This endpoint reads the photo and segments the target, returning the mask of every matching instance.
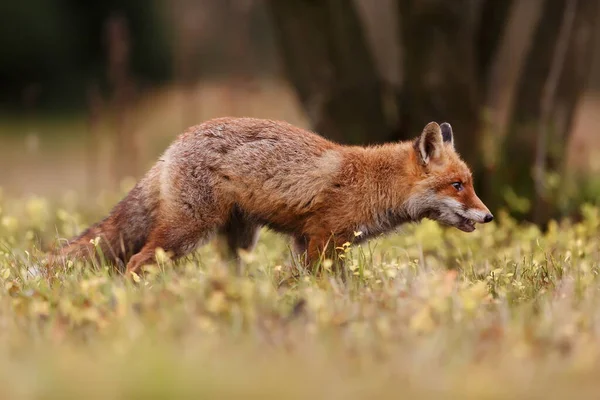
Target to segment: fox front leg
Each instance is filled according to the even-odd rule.
[[[332,270],[341,272],[344,267],[344,259],[339,255],[344,254],[340,244],[347,242],[343,235],[324,237],[313,237],[308,240],[306,266],[311,272],[316,273],[318,272],[319,266],[322,266],[325,260],[330,260],[333,262],[332,266]]]

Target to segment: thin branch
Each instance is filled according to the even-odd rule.
[[[548,77],[543,88],[540,106],[540,129],[538,133],[535,160],[535,174],[536,210],[539,210],[539,206],[546,193],[545,180],[548,127],[552,108],[559,80],[565,64],[568,47],[573,29],[578,0],[570,0],[566,2],[566,7],[564,15],[557,40],[556,47],[550,67]]]

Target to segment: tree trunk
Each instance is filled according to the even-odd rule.
[[[598,0],[546,0],[538,26],[520,79],[511,119],[503,148],[497,183],[497,198],[506,197],[509,188],[518,196],[529,202],[529,206],[515,212],[521,216],[542,225],[557,214],[556,198],[552,198],[547,175],[561,170],[566,149],[565,143],[571,128],[574,112],[588,76],[595,28],[598,17]]]
[[[495,53],[487,61],[481,60],[480,65],[487,64],[487,73],[480,75],[482,82],[482,88],[485,90],[483,104],[484,121],[482,125],[482,150],[481,157],[482,171],[476,175],[480,177],[477,187],[481,194],[482,199],[494,207],[500,203],[497,197],[497,184],[492,177],[496,175],[499,165],[499,160],[502,156],[502,144],[505,137],[520,76],[523,72],[526,58],[530,51],[535,31],[541,16],[544,0],[513,1],[505,21]],[[484,24],[490,23],[481,20],[482,30]],[[503,3],[490,0],[493,4]]]
[[[392,100],[396,97],[389,94],[378,74],[357,14],[354,0],[298,0],[292,1],[268,0],[268,5],[273,22],[287,76],[296,90],[299,100],[305,110],[314,130],[331,139],[348,143],[375,143],[385,141],[393,137],[396,124],[392,114],[386,113],[385,97]]]
[[[525,2],[510,0],[483,0],[481,5],[475,33],[474,43],[476,52],[476,57],[478,78],[481,91],[480,95],[483,96],[487,95],[486,88],[495,65],[496,57],[503,43],[503,38],[510,20],[511,12],[521,4],[531,2],[531,0]],[[539,2],[540,0],[532,0]]]
[[[418,134],[429,121],[447,121],[452,125],[456,135],[456,145],[463,158],[470,164],[477,164],[479,157],[479,143],[478,139],[480,102],[477,63],[474,43],[477,15],[476,3],[471,0],[431,0],[427,1],[399,0],[400,29],[404,52],[404,77],[400,116],[402,131],[411,136]]]
[[[576,110],[583,95],[590,74],[593,54],[592,49],[595,48],[596,32],[598,24],[600,1],[596,0],[578,0],[573,12],[572,28],[566,44],[562,70],[556,81],[551,103],[547,105],[547,110],[542,109],[542,126],[538,134],[538,144],[536,165],[543,181],[536,184],[536,201],[533,218],[536,223],[545,223],[551,218],[558,216],[559,211],[557,202],[564,189],[565,185],[553,185],[551,180],[548,188],[548,176],[553,175],[565,178],[567,172],[565,166],[568,139],[572,129]]]
[[[525,59],[530,50],[534,32],[539,20],[544,0],[515,1],[508,14],[505,26],[496,52],[488,62],[488,74],[482,78],[485,90],[485,111],[490,114],[487,118],[488,129],[494,137],[493,142],[500,143],[504,136],[516,89],[519,77],[522,72]],[[494,151],[494,146],[489,151]]]

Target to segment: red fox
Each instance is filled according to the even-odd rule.
[[[281,121],[249,118],[217,118],[189,128],[174,141],[146,174],[106,218],[90,227],[60,250],[57,256],[90,257],[96,252],[91,240],[100,237],[98,245],[107,261],[126,267],[126,272],[135,272],[143,265],[155,263],[155,249],[161,248],[175,259],[186,255],[218,234],[225,236],[231,254],[235,257],[240,249],[250,251],[256,243],[262,226],[292,236],[295,253],[304,257],[306,267],[314,266],[323,254],[335,248],[333,243],[359,242],[390,231],[402,224],[428,218],[467,232],[475,231],[475,224],[493,221],[493,216],[475,193],[470,170],[455,150],[451,124],[429,122],[419,136],[410,141],[363,147],[337,144],[317,134]]]

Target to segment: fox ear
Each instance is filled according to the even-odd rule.
[[[447,122],[445,122],[440,125],[443,141],[444,143],[448,143],[453,147],[454,147],[453,134],[452,128],[450,124]]]
[[[424,128],[416,143],[416,149],[424,165],[427,165],[432,159],[436,159],[440,154],[443,144],[443,140],[442,131],[439,125],[435,122],[429,122]]]

